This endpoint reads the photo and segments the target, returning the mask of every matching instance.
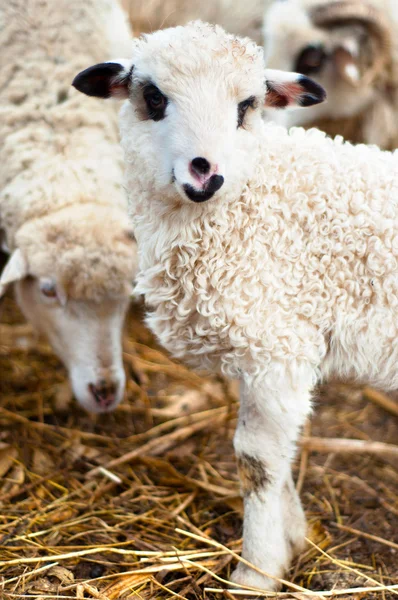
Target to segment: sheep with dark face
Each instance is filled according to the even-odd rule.
[[[273,590],[294,555],[305,547],[305,516],[292,482],[291,467],[300,430],[311,409],[311,393],[317,381],[330,375],[353,377],[386,388],[398,388],[398,156],[367,146],[354,146],[329,138],[317,130],[287,130],[262,120],[262,107],[312,106],[326,99],[323,89],[305,76],[264,69],[263,50],[251,41],[226,34],[223,29],[198,22],[182,27],[157,32],[135,41],[131,61],[100,64],[78,74],[73,85],[85,93],[105,97],[124,94],[126,101],[121,112],[121,134],[126,160],[126,179],[131,216],[138,243],[140,267],[137,291],[144,294],[151,311],[146,320],[167,350],[196,367],[214,369],[241,380],[240,416],[234,442],[244,498],[243,556],[263,572],[240,564],[233,577],[236,582]]]
[[[269,68],[298,71],[313,78],[325,88],[328,94],[328,103],[305,112],[292,111],[288,114],[270,116],[285,125],[316,126],[333,137],[338,134],[355,143],[374,143],[385,149],[395,149],[398,145],[398,4],[393,0],[284,0],[268,1],[264,19],[264,42],[266,53],[266,63]]]

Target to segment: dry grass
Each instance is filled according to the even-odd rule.
[[[231,442],[237,410],[236,387],[215,377],[200,377],[168,359],[142,325],[139,307],[131,312],[125,339],[125,362],[129,382],[125,401],[113,415],[92,418],[71,402],[64,370],[47,345],[36,340],[19,315],[12,300],[6,299],[0,326],[0,591],[0,598],[96,598],[102,600],[121,600],[127,598],[240,598],[240,590],[222,591],[240,554],[242,509]],[[386,600],[398,595],[398,483],[397,464],[398,422],[393,403],[371,391],[335,384],[319,390],[316,416],[306,430],[302,453],[295,470],[310,525],[308,550],[294,563],[281,597],[307,599],[309,590],[314,598],[335,596]],[[340,448],[334,438],[362,440],[361,445],[344,442]]]

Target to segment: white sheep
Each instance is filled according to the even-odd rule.
[[[137,291],[144,294],[150,310],[147,321],[163,345],[176,356],[199,368],[218,369],[241,380],[240,415],[234,442],[244,497],[243,557],[264,572],[240,564],[232,577],[238,583],[274,590],[294,554],[304,548],[306,527],[304,514],[292,481],[291,466],[300,429],[311,410],[311,395],[316,381],[332,374],[354,378],[388,388],[398,387],[398,156],[372,148],[330,139],[317,130],[294,129],[290,134],[282,127],[262,122],[262,106],[309,106],[325,99],[323,88],[304,76],[263,69],[263,51],[254,42],[229,35],[220,28],[197,22],[181,27],[157,32],[136,41],[129,65],[113,63],[94,66],[80,73],[73,82],[76,88],[93,95],[123,94],[128,100],[121,110],[121,133],[127,166],[127,185],[132,220],[138,243],[140,267]]]
[[[0,88],[0,237],[11,255],[0,279],[0,298],[10,284],[15,284],[17,299],[26,317],[47,336],[54,349],[67,367],[75,396],[87,410],[103,413],[114,408],[124,395],[125,377],[122,361],[121,332],[135,273],[136,249],[127,215],[127,200],[122,184],[123,172],[121,151],[119,147],[115,107],[109,105],[105,114],[96,100],[86,98],[70,89],[69,82],[75,72],[89,61],[101,59],[105,53],[131,49],[131,36],[120,8],[108,0],[60,0],[55,4],[47,0],[13,0],[0,5],[0,21],[5,24],[0,33],[0,45],[3,63]]]
[[[332,136],[338,134],[355,143],[377,144],[384,149],[394,149],[398,147],[398,3],[394,0],[279,0],[267,0],[263,31],[267,67],[289,71],[296,71],[311,77],[326,89],[329,102],[304,112],[295,110],[283,115],[270,115],[286,126],[302,125],[307,128],[315,126]]]

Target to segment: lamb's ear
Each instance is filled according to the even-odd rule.
[[[12,254],[7,263],[1,275],[0,280],[0,298],[4,295],[9,285],[13,283],[22,279],[28,275],[28,267],[27,262],[22,253],[18,248]]]
[[[267,90],[265,100],[265,107],[281,109],[291,107],[308,107],[322,102],[326,100],[326,92],[320,85],[311,79],[301,74],[275,70],[267,69],[265,73],[266,77],[266,86]]]
[[[132,70],[131,61],[123,60],[122,61],[101,63],[88,68],[78,74],[73,80],[72,85],[79,91],[89,96],[104,98],[116,97],[114,98],[124,99],[128,97],[128,88]]]

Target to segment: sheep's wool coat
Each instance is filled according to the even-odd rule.
[[[122,155],[118,143],[117,116],[113,102],[105,106],[98,100],[81,95],[71,87],[71,82],[78,71],[97,61],[108,59],[110,55],[130,52],[131,36],[112,0],[56,0],[14,0],[0,5],[0,43],[2,62],[0,81],[0,230],[4,231],[9,249],[21,248],[29,263],[29,269],[37,277],[55,272],[72,298],[98,299],[106,292],[111,295],[124,295],[131,283],[135,250],[124,234],[130,227],[127,217],[125,193],[122,184]]]
[[[398,332],[398,156],[367,146],[355,147],[339,139],[331,140],[317,130],[287,130],[258,121],[240,133],[240,168],[236,169],[234,184],[221,189],[209,202],[197,204],[181,199],[170,184],[159,187],[156,170],[157,153],[151,146],[151,123],[139,123],[128,101],[122,109],[121,124],[122,139],[127,161],[127,181],[131,213],[139,246],[141,271],[137,291],[144,294],[150,310],[148,322],[162,344],[175,355],[200,368],[217,366],[233,376],[242,370],[255,376],[263,374],[269,364],[279,363],[293,374],[304,363],[323,375],[332,373],[369,379],[375,383],[397,388]],[[213,69],[245,74],[250,61],[258,67],[259,59],[250,42],[219,34],[194,23],[187,35],[197,34],[208,48],[202,63],[205,71],[210,53]],[[184,70],[199,69],[197,46],[193,57],[187,43],[182,60]],[[181,51],[177,30],[173,30],[173,45],[176,55]],[[145,40],[137,45],[137,56],[145,52]],[[179,71],[170,85],[178,86]]]

